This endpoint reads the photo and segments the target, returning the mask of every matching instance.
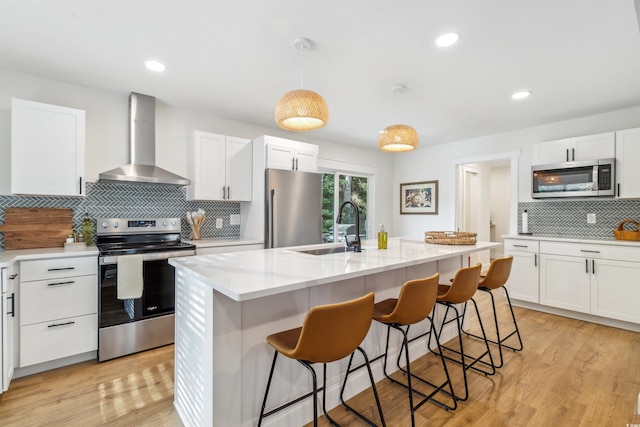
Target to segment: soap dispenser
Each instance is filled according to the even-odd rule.
[[[384,225],[380,223],[380,229],[378,233],[378,249],[387,249],[387,237],[388,237],[387,233],[384,229]]]

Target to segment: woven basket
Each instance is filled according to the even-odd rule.
[[[640,223],[636,221],[632,220],[624,220],[618,225],[617,229],[613,231],[614,235],[617,240],[629,240],[640,241]],[[625,230],[623,226],[627,223],[634,224],[637,230]]]
[[[476,233],[467,232],[441,231],[427,231],[425,234],[425,242],[433,244],[454,245],[472,245],[476,244]]]

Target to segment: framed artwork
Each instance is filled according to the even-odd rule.
[[[433,181],[428,181],[409,183],[404,183],[400,184],[400,214],[438,214],[438,180]]]

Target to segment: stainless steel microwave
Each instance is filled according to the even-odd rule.
[[[590,197],[614,196],[615,164],[615,159],[608,158],[589,161],[580,161],[536,166],[532,166],[532,198],[536,199],[543,198]]]

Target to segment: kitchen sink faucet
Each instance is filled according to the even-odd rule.
[[[357,206],[354,202],[350,201],[346,201],[342,203],[339,209],[339,213],[336,219],[336,224],[341,224],[342,220],[342,216],[343,208],[348,204],[352,205],[355,212],[356,224],[356,236],[353,241],[349,241],[348,237],[349,236],[345,235],[345,242],[347,247],[353,247],[354,252],[361,252],[361,240],[359,234],[359,210]]]

